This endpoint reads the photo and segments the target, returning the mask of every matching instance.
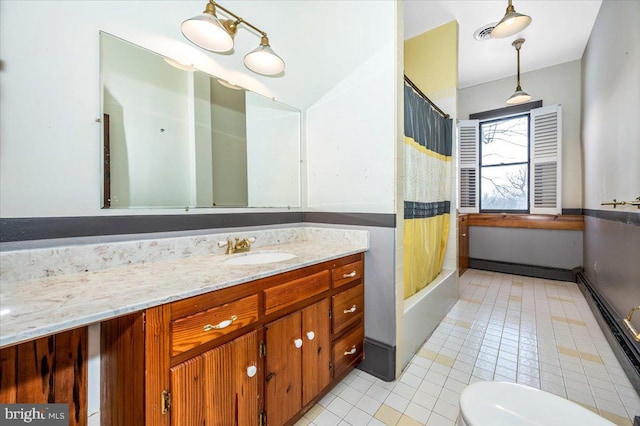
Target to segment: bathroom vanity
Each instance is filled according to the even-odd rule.
[[[3,268],[2,307],[5,311],[0,329],[0,402],[69,403],[71,424],[87,424],[88,417],[99,416],[101,425],[189,425],[194,424],[247,425],[287,425],[295,422],[363,359],[364,321],[364,253],[368,248],[367,232],[308,228],[256,232],[258,242],[249,253],[225,255],[217,251],[221,236],[189,237],[164,248],[162,240],[148,242],[151,251],[174,253],[181,246],[190,256],[84,272],[10,282],[11,265],[25,265],[24,260],[2,253]],[[105,259],[129,249],[139,250],[141,242],[130,242],[119,248],[100,246],[92,249]],[[87,368],[92,346],[100,355],[99,367]],[[254,264],[255,259],[270,259],[284,252],[292,255],[291,259]],[[63,254],[74,264],[74,251],[53,250],[45,256]],[[89,396],[100,392],[99,407],[92,407]],[[92,338],[87,328],[100,323],[100,332]],[[43,253],[29,253],[31,263]]]
[[[102,400],[102,424],[191,425],[202,424],[283,425],[294,421],[360,361],[363,355],[364,321],[363,253],[345,257],[152,308],[102,323],[102,379],[105,396]]]

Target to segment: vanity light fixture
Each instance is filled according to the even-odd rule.
[[[515,48],[517,52],[517,86],[514,93],[511,96],[506,102],[508,105],[512,105],[522,103],[527,101],[531,99],[531,95],[523,91],[520,85],[520,49],[525,40],[526,39],[520,38],[511,43]]]
[[[201,48],[218,53],[227,52],[234,48],[234,39],[238,26],[243,23],[261,35],[261,42],[257,48],[245,56],[244,61],[246,67],[253,72],[269,76],[281,73],[285,67],[284,61],[272,50],[266,33],[217,3],[213,0],[209,0],[202,14],[198,15],[183,22],[181,28],[183,35],[190,41]],[[219,19],[216,15],[216,7],[235,19]]]
[[[517,12],[512,4],[512,0],[508,0],[508,6],[504,16],[493,29],[491,32],[491,38],[504,38],[515,34],[525,29],[531,22],[532,18],[527,15],[521,14]]]

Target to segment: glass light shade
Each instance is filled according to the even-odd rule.
[[[509,105],[513,105],[529,101],[531,99],[531,95],[525,92],[520,89],[521,90],[516,90],[507,101],[506,103]]]
[[[515,34],[523,30],[531,23],[532,19],[527,15],[521,14],[513,11],[507,13],[494,28],[491,32],[491,38],[504,38]]]
[[[204,49],[214,52],[225,52],[231,50],[234,44],[232,37],[220,22],[216,16],[208,13],[203,13],[185,21],[181,25],[182,34],[191,42]]]
[[[268,44],[261,43],[258,47],[246,55],[244,59],[245,66],[252,71],[264,75],[275,75],[283,71],[285,67],[285,63],[271,48]]]

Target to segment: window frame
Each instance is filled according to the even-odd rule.
[[[478,120],[478,213],[497,213],[520,214],[530,214],[531,206],[530,198],[531,192],[531,118],[530,109],[526,112],[519,112]],[[527,145],[526,152],[527,158],[526,162],[522,161],[519,162],[488,165],[482,165],[483,153],[482,155],[483,148],[482,137],[483,133],[482,129],[484,124],[516,118],[527,117]],[[482,207],[483,203],[482,198],[482,191],[483,183],[482,174],[483,168],[499,167],[513,165],[520,165],[525,163],[527,167],[527,182],[526,209],[485,209]]]

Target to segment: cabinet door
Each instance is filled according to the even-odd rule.
[[[266,358],[265,381],[265,408],[268,425],[280,426],[284,424],[301,409],[302,393],[301,361],[302,357],[301,342],[301,313],[297,312],[267,325],[266,330],[267,353]]]
[[[257,370],[258,349],[257,332],[253,331],[235,340],[182,363],[171,369],[171,425],[176,426],[205,425],[228,426],[257,425],[259,416],[258,384],[260,375]],[[247,370],[253,366],[257,369]]]
[[[302,337],[303,341],[302,350],[302,377],[303,375],[302,403],[303,407],[307,404],[321,391],[329,384],[331,377],[331,372],[329,368],[331,356],[330,333],[330,323],[329,312],[330,306],[329,299],[325,299],[317,303],[302,310]]]

